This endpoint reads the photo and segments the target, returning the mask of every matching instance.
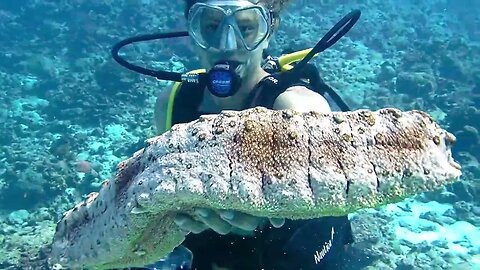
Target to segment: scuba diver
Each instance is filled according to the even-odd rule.
[[[274,110],[291,109],[301,112],[317,111],[326,113],[335,110],[349,111],[348,107],[338,94],[321,79],[316,68],[309,60],[335,43],[352,28],[360,16],[360,11],[354,10],[341,20],[312,48],[275,57],[263,56],[280,23],[280,13],[289,1],[281,0],[209,0],[203,1],[185,0],[185,13],[188,31],[137,36],[120,41],[112,49],[113,58],[121,65],[133,71],[162,80],[175,81],[172,88],[159,94],[155,106],[155,122],[159,135],[169,130],[172,125],[194,121],[204,114],[216,114],[223,110],[242,110],[259,106]],[[185,232],[186,238],[182,245],[156,264],[137,269],[196,269],[200,270],[221,269],[237,270],[256,269],[276,270],[299,269],[340,269],[345,252],[345,247],[354,241],[348,216],[323,217],[311,220],[291,220],[262,218],[235,211],[199,208],[194,211],[199,216],[195,218],[179,212],[175,222]],[[203,68],[186,73],[153,70],[130,64],[118,54],[122,47],[136,42],[178,37],[190,36],[195,45],[195,51]]]

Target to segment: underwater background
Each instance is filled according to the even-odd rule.
[[[153,109],[156,96],[171,83],[139,75],[122,68],[110,58],[110,49],[119,40],[136,34],[185,30],[182,0],[0,0],[0,269],[44,269],[45,246],[51,242],[57,221],[63,213],[85,198],[88,193],[98,190],[101,183],[112,175],[117,164],[142,147],[145,139],[155,135],[153,124]],[[363,15],[352,30],[336,44],[313,61],[319,69],[324,80],[338,92],[353,109],[395,107],[404,110],[419,109],[430,113],[439,124],[458,137],[452,153],[462,166],[463,180],[436,192],[421,194],[401,202],[376,209],[366,209],[350,214],[356,243],[351,246],[352,262],[343,269],[480,269],[480,0],[293,0],[283,15],[281,27],[269,49],[269,54],[278,55],[285,49],[300,50],[314,45],[336,22],[353,9],[360,9]],[[198,68],[189,39],[182,39],[142,43],[122,50],[122,54],[136,64],[162,70],[186,71]]]

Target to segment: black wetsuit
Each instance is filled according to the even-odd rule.
[[[220,235],[211,230],[207,230],[199,234],[189,234],[182,244],[193,252],[193,269],[200,270],[211,270],[213,264],[232,270],[306,270],[310,269],[327,270],[338,269],[343,260],[344,246],[353,242],[352,230],[347,216],[339,217],[326,217],[310,220],[287,220],[284,226],[280,228],[275,228],[266,225],[261,229],[255,232],[253,236],[243,236],[235,234]],[[195,85],[184,84],[179,90],[175,99],[172,120],[172,124],[189,122],[196,119],[205,112],[199,112],[198,108],[203,97],[203,91],[193,88]],[[294,85],[303,85],[309,88],[309,83],[299,79],[298,81],[277,87],[270,87],[262,81],[254,91],[245,107],[263,106],[271,109],[276,98],[283,91],[287,88]],[[322,249],[325,244],[330,245],[328,252],[323,256]],[[332,227],[334,232],[332,242],[328,244],[331,239]],[[321,87],[324,83],[320,81],[315,84]],[[316,90],[321,93],[326,92],[321,89]]]

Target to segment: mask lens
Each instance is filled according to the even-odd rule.
[[[240,10],[235,13],[235,22],[238,28],[238,33],[240,37],[243,41],[246,47],[250,50],[256,47],[267,36],[268,32],[268,24],[261,12],[261,10],[257,8],[250,8],[248,9]]]
[[[206,6],[200,6],[193,11],[189,20],[189,30],[190,34],[199,45],[204,48],[210,47],[215,45],[215,37],[219,31],[221,25],[225,18],[225,15],[222,10]]]
[[[191,36],[197,44],[204,48],[210,48],[210,47],[224,51],[241,49],[242,47],[248,50],[253,50],[265,39],[268,34],[269,30],[268,16],[260,6],[241,7],[227,6],[215,6],[204,4],[192,7],[189,18],[189,32]]]

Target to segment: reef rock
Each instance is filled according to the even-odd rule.
[[[128,159],[120,163],[116,175],[104,183],[98,193],[93,193],[84,201],[65,213],[62,219],[58,222],[49,259],[50,263],[72,268],[104,269],[146,265],[155,261],[169,253],[184,240],[185,234],[174,223],[174,216],[180,212],[192,215],[194,207],[206,207],[214,209],[231,209],[258,216],[297,219],[307,219],[331,215],[343,215],[364,208],[369,208],[400,201],[408,196],[437,189],[458,179],[461,173],[460,167],[452,158],[450,149],[456,138],[440,127],[426,114],[420,111],[403,112],[395,109],[384,109],[374,112],[363,110],[325,114],[267,110],[262,107],[239,112],[225,111],[217,115],[204,116],[190,123],[175,125],[169,132],[149,140],[146,146]]]

